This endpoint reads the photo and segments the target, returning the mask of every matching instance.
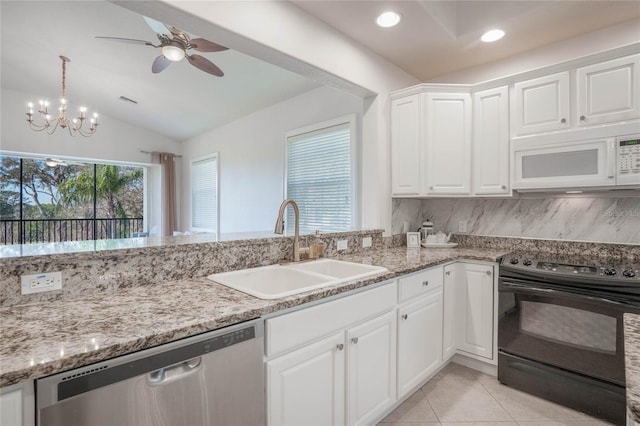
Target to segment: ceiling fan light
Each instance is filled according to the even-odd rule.
[[[376,19],[376,24],[381,27],[386,28],[396,26],[400,22],[401,18],[401,14],[391,11],[386,11],[378,16]]]
[[[493,29],[484,33],[481,38],[481,41],[488,43],[490,42],[494,42],[501,39],[505,34],[506,33],[502,30],[498,29]]]
[[[162,53],[164,57],[171,61],[176,62],[184,59],[185,55],[185,51],[181,47],[174,45],[167,45],[162,47]]]

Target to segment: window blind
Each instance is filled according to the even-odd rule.
[[[287,141],[287,197],[296,201],[300,210],[300,233],[313,233],[316,229],[326,233],[352,230],[353,200],[352,190],[353,186],[351,148],[351,122],[346,123],[291,137]],[[292,233],[294,226],[293,210],[289,208],[287,212],[287,231]]]
[[[217,178],[218,174],[217,170],[218,162],[217,154],[215,156],[192,162],[191,167],[191,186],[192,208],[192,228],[217,232],[218,192]]]

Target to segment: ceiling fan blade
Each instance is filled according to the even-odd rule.
[[[143,17],[149,27],[156,33],[160,35],[164,36],[169,39],[173,39],[173,35],[168,27],[164,23],[160,22],[148,17],[144,16]]]
[[[190,63],[201,70],[213,75],[220,77],[224,75],[223,71],[210,61],[202,56],[193,54],[195,55],[187,55],[187,58]]]
[[[198,51],[205,52],[216,52],[221,51],[228,50],[228,48],[218,44],[202,38],[194,38],[196,39],[191,39],[189,43],[191,47]]]
[[[115,37],[99,36],[95,36],[95,38],[102,39],[111,40],[115,41],[120,42],[135,44],[142,44],[151,46],[156,47],[160,47],[154,45],[150,42],[143,40],[125,38]]]
[[[152,72],[155,73],[159,73],[161,72],[168,67],[171,63],[171,61],[162,55],[159,55],[154,61],[152,65]]]

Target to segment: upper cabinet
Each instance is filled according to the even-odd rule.
[[[393,149],[392,156],[392,193],[399,195],[421,195],[421,162],[423,148],[420,133],[421,127],[420,123],[421,113],[420,96],[416,94],[391,101],[391,121],[392,125],[391,136]]]
[[[640,82],[640,55],[633,55],[579,68],[576,72],[577,86],[577,126],[585,126],[640,118],[640,90],[637,86]]]
[[[426,149],[426,194],[433,195],[451,195],[470,194],[471,128],[471,96],[467,93],[426,93],[425,98],[425,104],[423,120],[425,136],[424,141]]]
[[[565,129],[569,127],[570,107],[569,72],[563,72],[516,83],[514,87],[514,97],[512,107],[513,113],[511,127],[514,136]]]

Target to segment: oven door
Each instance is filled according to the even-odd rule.
[[[502,352],[588,376],[623,386],[625,382],[624,369],[623,313],[629,311],[630,307],[618,302],[597,297],[578,294],[547,287],[542,283],[528,283],[521,280],[501,277],[499,283],[499,302],[498,347]]]

